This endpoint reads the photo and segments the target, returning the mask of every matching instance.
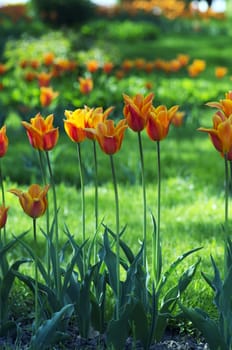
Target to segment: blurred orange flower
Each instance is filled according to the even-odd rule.
[[[128,123],[128,126],[133,130],[137,132],[141,131],[145,128],[147,121],[148,116],[152,105],[152,101],[154,97],[154,93],[150,93],[145,97],[144,98],[142,94],[137,94],[133,97],[132,98],[125,94],[123,94],[124,101],[125,105],[123,109],[123,113]]]
[[[177,111],[179,107],[180,106],[174,106],[169,109],[164,105],[161,105],[155,108],[153,105],[149,113],[146,129],[147,133],[151,140],[156,141],[160,141],[164,139],[167,135],[169,130],[169,127],[173,117]]]
[[[107,74],[111,73],[112,69],[113,71],[114,65],[112,62],[105,62],[103,65],[103,72],[105,72]]]
[[[90,60],[92,61],[88,61],[86,64],[86,69],[89,71],[87,72],[93,73],[97,71],[99,67],[99,64],[97,60]]]
[[[29,72],[26,72],[24,76],[25,80],[27,80],[29,82],[33,81],[37,76],[37,74],[36,73],[32,71],[27,71]]]
[[[6,134],[6,126],[4,125],[0,130],[0,158],[4,156],[6,153],[8,149],[8,138]]]
[[[83,94],[87,95],[88,94],[92,91],[94,86],[93,81],[91,78],[85,78],[79,77],[80,88],[80,92]]]
[[[171,122],[174,126],[179,127],[183,125],[184,118],[186,113],[183,111],[177,111],[173,116]]]
[[[205,70],[206,66],[206,62],[204,60],[196,59],[192,62],[192,64],[187,67],[187,68],[189,75],[189,76],[194,77],[198,75],[203,71]]]
[[[44,214],[46,210],[48,205],[46,196],[49,189],[49,185],[47,185],[43,188],[42,188],[37,184],[33,184],[29,187],[28,192],[24,192],[20,190],[14,189],[9,190],[9,192],[17,196],[18,197],[22,208],[26,214],[34,219],[38,218]]]
[[[215,70],[215,75],[218,79],[222,78],[227,74],[228,70],[226,67],[216,67]]]
[[[46,53],[45,53],[43,57],[43,61],[46,66],[52,65],[54,62],[55,56],[53,52],[48,52]]]
[[[8,69],[6,65],[1,63],[0,64],[0,75],[3,75]]]
[[[42,107],[46,107],[50,105],[55,98],[59,95],[59,93],[54,91],[53,88],[49,87],[42,86],[40,89],[40,102]]]
[[[28,137],[30,144],[36,149],[47,151],[48,151],[54,148],[57,142],[59,137],[59,133],[58,128],[54,128],[53,123],[54,118],[53,114],[48,115],[46,118],[43,118],[39,112],[35,117],[30,119],[30,123],[26,122],[27,121],[22,121],[22,125],[25,127]]]
[[[42,73],[38,73],[37,76],[40,88],[41,87],[48,87],[50,84],[51,79],[53,75],[53,73],[51,72],[47,73],[49,72],[40,72]]]
[[[6,206],[2,205],[0,207],[0,229],[4,227],[6,224],[7,219],[7,215],[9,207],[4,207]]]

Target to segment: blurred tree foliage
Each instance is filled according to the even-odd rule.
[[[31,0],[32,5],[34,9],[38,14],[41,19],[52,26],[58,26],[62,25],[71,26],[81,24],[87,21],[92,18],[95,14],[96,6],[89,0],[48,0],[50,1],[44,0]]]

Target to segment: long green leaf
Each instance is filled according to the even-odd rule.
[[[187,318],[189,320],[193,323],[195,327],[201,331],[207,343],[208,343],[211,350],[228,350],[228,346],[226,344],[222,334],[220,333],[218,324],[213,320],[209,318],[209,316],[205,313],[198,309],[188,308],[185,307],[181,304],[179,304],[181,309],[182,309],[183,313]]]
[[[157,288],[157,293],[160,293],[161,290],[166,283],[171,274],[175,271],[177,267],[185,258],[194,253],[202,249],[202,247],[199,247],[188,251],[182,255],[181,255],[172,263],[168,269],[163,275],[161,278],[160,282]]]
[[[24,237],[29,231],[26,231],[24,232],[20,235],[17,237],[13,237],[15,238],[3,246],[0,250],[0,259],[2,259],[4,255],[5,255],[7,251],[11,249],[14,245],[14,244],[18,242],[18,240]]]
[[[39,349],[43,349],[47,347],[52,345],[56,339],[57,333],[57,331],[61,328],[64,318],[70,318],[74,310],[73,304],[69,304],[64,306],[61,310],[53,314],[52,318],[48,320],[47,320],[41,325],[36,333],[32,338],[31,345],[32,349],[36,350]]]

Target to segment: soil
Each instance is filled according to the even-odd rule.
[[[199,339],[192,336],[185,334],[173,334],[173,332],[167,332],[162,342],[150,345],[150,350],[210,350],[208,345],[203,338],[196,337]],[[93,336],[89,339],[84,339],[79,336],[77,331],[76,333],[74,329],[69,333],[68,339],[60,343],[60,345],[54,346],[50,346],[52,347],[46,350],[62,350],[67,349],[74,350],[107,350],[107,346],[105,340],[105,335],[97,335]],[[5,349],[5,348],[13,350],[17,348],[17,349],[24,350],[28,349],[30,342],[31,337],[31,333],[25,329],[21,336],[20,341],[17,341],[17,347],[14,345],[15,341],[14,339],[10,339],[0,338],[0,349]],[[140,342],[135,342],[132,338],[128,338],[126,342],[125,346],[123,350],[144,350],[144,348]]]

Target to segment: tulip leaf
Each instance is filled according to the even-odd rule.
[[[2,247],[1,246],[0,253],[0,261],[6,253],[8,251],[13,247],[15,243],[17,243],[19,239],[23,238],[29,231],[30,230],[23,232],[22,234],[17,237],[13,237],[15,238],[9,242]]]
[[[116,261],[116,257],[115,253],[111,250],[108,237],[107,229],[106,227],[104,234],[104,250],[103,252],[104,258],[103,258],[106,264],[109,274],[109,279],[110,285],[116,296],[117,294],[117,280]]]
[[[132,251],[128,245],[121,239],[119,241],[120,246],[122,249],[125,255],[129,262],[130,263],[132,263],[134,259],[134,255]],[[116,240],[116,235],[112,230],[107,227],[108,232],[110,233],[112,237]],[[124,226],[124,227],[120,233],[119,236],[121,237],[124,232],[125,232],[126,226]],[[103,224],[103,225],[106,229],[106,225]]]
[[[217,322],[209,318],[208,314],[204,313],[202,310],[190,308],[187,308],[180,304],[179,304],[182,310],[184,315],[192,322],[195,327],[201,331],[207,343],[208,343],[211,350],[228,350],[228,347],[222,335],[219,330],[219,326]]]
[[[58,335],[59,337],[61,333],[57,330],[62,329],[62,324],[64,320],[64,318],[70,318],[73,312],[74,308],[72,304],[69,304],[64,306],[61,310],[53,314],[51,319],[45,321],[38,329],[36,333],[32,338],[31,345],[32,349],[43,349],[49,347],[55,343]]]
[[[181,255],[172,263],[168,269],[162,276],[160,280],[160,282],[157,288],[157,293],[160,293],[161,291],[161,290],[166,283],[171,274],[175,271],[177,267],[185,258],[194,253],[202,249],[202,247],[199,247],[188,251],[185,253]]]

